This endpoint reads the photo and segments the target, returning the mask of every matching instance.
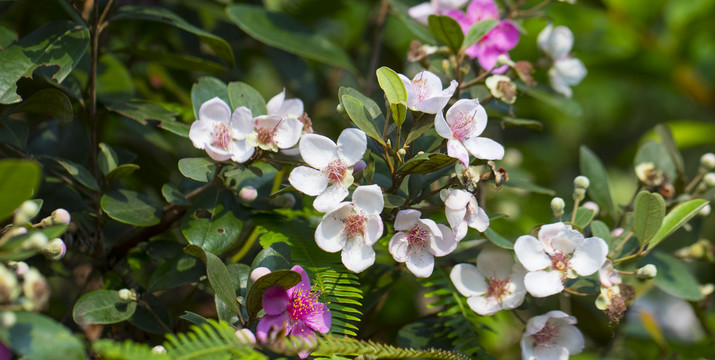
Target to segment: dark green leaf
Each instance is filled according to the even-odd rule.
[[[580,166],[581,174],[587,177],[590,181],[590,185],[588,189],[588,193],[593,200],[599,204],[601,208],[607,212],[612,216],[616,216],[616,210],[610,193],[607,173],[605,168],[599,158],[587,147],[584,145],[580,147]]]
[[[266,267],[272,271],[279,270],[290,269],[292,265],[290,254],[290,248],[288,244],[281,242],[277,242],[266,247],[256,255],[252,263],[251,268],[252,269],[259,267]]]
[[[228,95],[231,108],[235,110],[237,108],[243,106],[247,107],[251,112],[254,117],[267,114],[266,103],[262,95],[256,90],[248,84],[241,82],[232,82],[228,84]]]
[[[92,175],[85,167],[81,165],[68,160],[52,157],[48,157],[55,161],[65,169],[73,178],[86,187],[91,190],[100,191],[99,185],[96,180]]]
[[[169,183],[167,183],[162,186],[161,192],[167,202],[172,204],[181,205],[192,205],[191,201],[185,198],[185,195],[178,190],[175,186]]]
[[[102,208],[107,214],[111,218],[120,222],[137,226],[150,226],[158,224],[161,219],[161,207],[143,195],[133,191],[125,189],[119,189],[103,195],[100,202]]]
[[[191,93],[191,97],[195,119],[199,119],[199,110],[202,104],[215,97],[218,97],[227,104],[230,104],[228,93],[228,89],[227,85],[217,78],[211,77],[200,77],[197,82],[192,86]]]
[[[14,325],[0,327],[0,340],[17,354],[32,360],[58,359],[67,360],[84,360],[86,356],[82,342],[65,327],[49,317],[40,314],[28,312],[14,312],[15,318]]]
[[[611,232],[606,224],[599,220],[596,220],[591,223],[591,232],[593,236],[600,238],[607,242],[607,243],[611,249],[617,245],[612,244],[610,240],[611,240]]]
[[[385,143],[376,127],[374,119],[369,110],[361,101],[350,95],[343,95],[341,99],[347,113],[350,118],[357,127],[366,133],[366,135],[374,139],[384,145]]]
[[[396,171],[403,176],[410,174],[420,174],[429,173],[451,165],[457,160],[447,155],[440,153],[434,153],[430,154],[421,154],[412,158],[403,164],[403,166]]]
[[[402,206],[405,203],[406,199],[398,195],[390,194],[385,194],[384,197],[384,207],[387,208],[394,208]]]
[[[104,143],[100,143],[99,146],[100,150],[98,158],[98,166],[99,168],[105,176],[110,172],[116,168],[118,164],[118,158],[116,154],[112,148],[108,145]]]
[[[667,214],[663,219],[662,224],[649,243],[649,248],[653,248],[681,227],[696,215],[698,214],[700,210],[708,204],[708,201],[701,199],[694,199],[678,205]]]
[[[405,145],[408,145],[420,137],[424,133],[432,128],[434,123],[434,117],[430,116],[417,117],[418,118],[411,128],[405,140]]]
[[[41,27],[0,52],[0,103],[7,104],[19,102],[21,98],[16,93],[16,82],[23,77],[30,77],[39,66],[47,65],[39,71],[41,75],[55,80],[59,83],[63,81],[84,55],[89,44],[89,31],[86,27],[66,21],[50,22]]]
[[[208,319],[200,315],[190,311],[185,311],[184,315],[179,316],[179,318],[190,322],[195,325],[201,325],[205,323],[208,323]]]
[[[132,5],[126,5],[119,8],[111,20],[129,19],[132,20],[143,20],[159,22],[173,26],[196,35],[212,49],[216,54],[230,65],[233,66],[234,62],[234,55],[231,47],[225,40],[198,27],[191,24],[168,9],[161,7],[156,7]]]
[[[39,186],[41,179],[41,168],[36,162],[28,160],[0,160],[0,222],[4,221],[10,215],[26,200],[30,199],[35,193]]]
[[[106,105],[107,109],[137,121],[142,124],[146,125],[148,120],[152,120],[172,122],[176,120],[176,112],[166,109],[160,105],[149,103],[139,100],[132,100],[125,103],[115,103]]]
[[[196,245],[189,245],[183,250],[188,254],[202,259],[206,265],[206,272],[209,282],[215,293],[232,311],[238,314],[240,311],[236,297],[235,289],[229,273],[224,263],[215,255],[209,252],[204,251],[204,249]]]
[[[130,176],[132,174],[140,168],[139,165],[133,164],[123,164],[118,166],[114,169],[106,176],[106,180],[110,182]]]
[[[218,254],[222,253],[232,245],[237,239],[242,227],[242,221],[237,218],[236,201],[230,192],[224,191],[207,191],[199,195],[196,204],[189,209],[181,224],[181,231],[189,243],[200,246],[208,252]]]
[[[133,325],[146,332],[159,335],[163,335],[171,332],[172,322],[167,309],[161,300],[151,294],[145,294],[144,297],[146,305],[140,304],[132,316],[127,320]],[[199,261],[192,257],[197,262]],[[149,309],[145,306],[148,305]]]
[[[98,100],[104,103],[121,103],[126,102],[133,98],[136,90],[132,79],[132,75],[129,70],[122,61],[112,54],[105,54],[99,58],[97,79],[96,80],[96,92]]]
[[[647,141],[639,147],[634,160],[634,167],[644,163],[652,163],[657,171],[661,171],[666,176],[669,181],[673,181],[676,177],[676,167],[666,147],[661,143],[653,141]]]
[[[343,50],[332,43],[324,36],[314,32],[286,14],[268,11],[259,6],[234,4],[227,7],[226,12],[229,18],[249,35],[259,41],[282,50],[327,64],[338,66],[355,73],[357,72],[350,58]]]
[[[21,103],[19,108],[14,112],[19,112],[46,115],[57,119],[63,122],[71,122],[73,119],[73,110],[72,105],[69,99],[62,91],[52,88],[46,88],[35,93],[26,100]]]
[[[459,52],[465,38],[462,30],[458,22],[451,17],[442,15],[430,15],[428,19],[429,28],[433,35],[441,42],[449,47],[455,54]]]
[[[216,170],[216,165],[211,159],[205,158],[185,158],[179,160],[178,165],[179,170],[185,177],[202,182],[209,182],[214,178]]]
[[[463,43],[461,45],[461,50],[463,51],[470,47],[479,41],[490,31],[499,23],[496,19],[484,19],[472,25],[467,32],[464,37]]]
[[[76,323],[80,325],[99,324],[111,324],[123,321],[128,319],[134,314],[137,304],[133,301],[126,301],[121,299],[116,290],[94,290],[83,295],[76,302],[73,309],[73,318]]]
[[[514,248],[514,244],[513,243],[496,232],[489,226],[484,233],[487,239],[495,245],[502,248],[510,250]]]
[[[635,198],[634,206],[633,231],[635,235],[641,243],[648,243],[660,228],[664,218],[666,208],[665,201],[661,195],[643,190]]]
[[[691,301],[697,301],[701,300],[703,296],[700,291],[698,282],[691,273],[687,266],[677,259],[666,253],[658,251],[654,251],[646,257],[640,262],[643,264],[651,263],[657,267],[657,274],[654,280],[656,286],[662,290],[676,297]]]
[[[29,130],[27,122],[28,121],[9,118],[2,118],[0,121],[0,141],[17,147],[24,150],[26,148],[29,135]]]
[[[658,124],[655,128],[656,133],[660,136],[663,145],[667,150],[674,165],[678,174],[683,176],[684,172],[684,161],[682,156],[678,149],[676,144],[672,133],[670,129],[667,125],[663,124]]]
[[[157,267],[152,273],[148,283],[148,290],[152,292],[169,289],[188,284],[198,282],[201,276],[204,275],[204,269],[201,263],[194,257],[183,254],[168,260]]]
[[[522,179],[511,177],[508,181],[503,184],[506,186],[521,189],[527,190],[539,194],[543,194],[553,196],[557,193],[554,190],[534,184],[524,179]]]
[[[277,270],[259,278],[252,286],[247,296],[246,305],[249,317],[251,323],[253,323],[259,310],[263,308],[262,299],[265,290],[273,286],[281,286],[285,289],[289,289],[297,284],[301,281],[301,276],[299,273],[289,270]]]
[[[114,50],[115,53],[127,54],[139,59],[150,61],[168,68],[190,71],[198,71],[213,74],[224,74],[227,70],[224,65],[198,57],[188,55],[178,54],[174,52],[154,50],[145,48],[140,48],[131,47]]]

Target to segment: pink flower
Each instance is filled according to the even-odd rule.
[[[475,44],[465,50],[465,53],[472,58],[477,58],[480,66],[486,70],[490,70],[494,73],[500,74],[507,70],[507,66],[503,66],[496,69],[493,69],[497,63],[497,58],[501,55],[509,56],[507,52],[515,47],[519,41],[520,33],[514,23],[509,20],[503,20],[480,40]],[[473,24],[486,19],[499,19],[499,10],[493,0],[472,0],[468,6],[466,13],[458,10],[450,10],[445,12],[445,15],[453,17],[460,25],[465,34]]]
[[[268,339],[269,333],[276,331],[293,336],[300,337],[309,344],[315,340],[315,331],[322,333],[327,333],[331,325],[331,313],[325,304],[318,302],[316,294],[310,294],[311,287],[310,280],[302,267],[295,265],[291,270],[300,273],[302,280],[298,284],[287,290],[280,286],[273,286],[266,289],[262,298],[263,307],[266,314],[258,323],[256,333],[259,341],[264,342]],[[300,358],[306,358],[310,353],[299,353]]]
[[[527,321],[526,328],[521,340],[522,360],[567,360],[571,354],[576,354],[581,352],[584,346],[584,338],[581,332],[573,325],[577,322],[576,318],[558,310],[554,310],[542,315],[533,317]]]

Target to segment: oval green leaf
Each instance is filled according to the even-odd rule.
[[[123,223],[138,226],[150,226],[158,224],[161,218],[161,207],[143,195],[133,191],[125,189],[119,189],[103,195],[100,202],[102,209],[106,212],[109,217]]]
[[[428,19],[429,28],[433,35],[441,42],[449,47],[454,53],[458,53],[464,41],[464,34],[459,23],[451,17],[443,15],[430,15]]]
[[[214,178],[216,170],[216,165],[211,159],[205,158],[185,158],[179,160],[178,165],[179,171],[186,177],[201,182],[209,182]]]
[[[0,163],[0,223],[9,216],[26,200],[30,199],[35,193],[40,184],[41,176],[41,171],[40,167],[36,162],[28,160],[2,160]]]
[[[211,77],[200,77],[197,82],[192,86],[191,95],[192,104],[195,118],[198,119],[199,110],[202,104],[215,97],[218,97],[228,104],[230,103],[228,95],[228,89],[227,85],[217,78]]]
[[[251,112],[254,117],[267,114],[266,103],[262,95],[256,90],[248,84],[241,82],[232,82],[228,84],[228,95],[231,108],[235,110],[237,108],[243,106],[247,107]]]
[[[69,160],[52,157],[48,157],[56,162],[60,165],[78,182],[89,189],[95,191],[100,191],[99,185],[96,180],[88,170],[83,166]]]
[[[15,320],[14,325],[0,327],[0,340],[17,354],[30,359],[53,359],[74,360],[84,360],[86,356],[82,342],[68,329],[49,317],[40,314],[29,312],[14,312]]]
[[[639,240],[641,244],[646,243],[655,235],[660,228],[664,218],[666,208],[665,201],[661,195],[643,190],[636,197],[634,205],[633,232]]]
[[[350,118],[357,127],[366,133],[366,135],[374,139],[384,145],[385,143],[376,127],[376,125],[370,112],[361,101],[350,95],[343,95],[341,99],[347,113]]]
[[[697,215],[700,210],[708,204],[708,201],[701,199],[694,199],[677,206],[665,216],[660,227],[648,244],[649,248],[653,248],[681,227],[696,215]]]
[[[702,299],[702,295],[699,289],[699,284],[686,265],[679,260],[666,253],[658,251],[654,251],[647,257],[643,259],[642,264],[651,263],[657,267],[657,274],[654,280],[656,286],[667,293],[680,298],[691,301],[697,301]]]
[[[616,212],[610,192],[608,178],[606,170],[599,158],[586,146],[582,145],[580,149],[580,166],[581,174],[589,178],[590,182],[588,193],[593,200],[599,204],[601,208],[608,212],[611,216],[615,216]]]
[[[228,270],[226,266],[220,258],[213,254],[196,245],[188,245],[184,250],[185,253],[200,258],[206,265],[206,273],[210,284],[215,293],[234,313],[239,314],[240,310],[238,305],[234,283],[233,283]]]
[[[207,191],[199,195],[195,205],[191,207],[184,217],[181,224],[181,231],[189,243],[200,246],[208,252],[216,254],[220,254],[233,245],[240,233],[243,222],[236,217],[237,210],[235,204],[237,203],[231,193],[227,191]]]
[[[133,315],[136,310],[137,302],[121,300],[116,290],[95,290],[85,294],[77,300],[73,309],[73,318],[76,323],[80,325],[97,324],[111,324],[120,322],[128,319]]]
[[[499,22],[495,19],[486,19],[478,22],[472,25],[467,32],[464,37],[463,43],[461,45],[461,50],[463,51],[479,41],[496,26]]]

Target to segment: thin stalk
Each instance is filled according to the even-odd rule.
[[[580,198],[579,200],[578,198],[574,200],[574,207],[572,213],[571,219],[571,223],[573,224],[575,223],[575,219],[577,214],[579,205],[580,203]]]
[[[621,249],[624,245],[630,238],[634,233],[631,230],[626,236],[608,256],[609,257],[610,257],[614,256],[617,251]]]
[[[684,193],[688,193],[693,190],[693,189],[703,178],[706,173],[707,172],[701,171],[700,171],[696,177],[684,188]]]

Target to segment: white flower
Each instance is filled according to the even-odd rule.
[[[448,156],[458,159],[466,168],[469,163],[469,153],[480,159],[493,160],[499,160],[503,158],[504,154],[504,150],[503,146],[493,140],[478,136],[485,130],[487,123],[487,115],[485,110],[476,99],[473,100],[463,99],[458,101],[446,111],[446,120],[441,111],[435,116],[434,124],[436,132],[441,136],[448,139],[447,148],[447,152]]]
[[[317,196],[313,204],[315,209],[322,212],[327,212],[333,207],[339,204],[348,194],[348,187],[353,183],[352,166],[361,159],[367,147],[367,139],[365,133],[358,129],[351,128],[344,130],[338,138],[337,145],[327,137],[315,134],[305,134],[301,139],[299,145],[301,157],[311,167],[301,166],[294,169],[289,176],[289,183],[298,190],[310,196]]]
[[[287,118],[294,118],[296,119],[304,113],[304,103],[299,99],[285,99],[285,88],[283,91],[270,99],[266,105],[268,115],[277,115],[284,119]]]
[[[343,202],[325,214],[315,233],[315,240],[318,246],[325,251],[333,253],[342,250],[341,257],[346,268],[356,273],[363,271],[375,262],[375,253],[372,247],[382,235],[383,225],[380,215],[384,207],[383,195],[378,185],[369,185],[367,186],[359,186],[353,193],[352,202]]]
[[[464,5],[469,0],[431,0],[431,1],[422,3],[412,7],[408,10],[408,14],[418,22],[424,25],[428,25],[428,19],[429,15],[440,15],[444,12],[449,10],[458,9]]]
[[[237,108],[232,114],[228,105],[221,98],[216,97],[202,104],[199,110],[199,117],[190,128],[189,137],[195,147],[206,151],[211,158],[217,161],[224,161],[229,159],[241,163],[246,161],[254,154],[254,147],[248,144],[245,139],[253,131],[253,118],[250,110],[245,107]]]
[[[418,210],[409,209],[399,211],[395,219],[394,228],[399,231],[391,239],[389,243],[389,251],[397,262],[406,262],[408,268],[415,276],[425,278],[430,276],[434,267],[434,256],[443,256],[452,252],[457,247],[457,242],[452,231],[446,225],[436,224],[432,219],[420,219],[421,214]]]
[[[523,281],[525,273],[525,269],[519,263],[515,262],[511,253],[501,249],[491,248],[479,253],[475,266],[470,264],[458,264],[450,271],[450,278],[457,289],[461,294],[468,297],[467,302],[471,309],[482,316],[489,316],[503,309],[512,309],[522,305],[526,292]]]
[[[600,294],[595,302],[596,307],[600,310],[607,310],[612,303],[621,297],[619,284],[622,282],[618,272],[614,271],[613,264],[610,260],[607,260],[601,267],[598,272],[599,281],[601,282]]]
[[[449,87],[443,90],[441,80],[437,75],[425,70],[418,74],[411,80],[404,75],[398,74],[406,89],[407,93],[407,106],[412,110],[419,111],[424,113],[435,114],[442,111],[455,91],[458,85],[457,81],[452,80]]]
[[[539,48],[551,57],[554,61],[552,68],[548,72],[551,86],[556,91],[567,97],[571,97],[572,93],[570,87],[581,82],[586,75],[587,71],[583,63],[578,59],[569,56],[574,40],[572,32],[566,26],[560,26],[553,28],[552,24],[548,24],[537,37],[537,44]]]
[[[483,209],[479,207],[473,194],[461,189],[457,189],[449,192],[445,200],[445,212],[447,219],[455,234],[456,239],[460,240],[466,236],[469,226],[483,233],[489,227],[489,218]]]
[[[297,118],[283,118],[279,115],[266,115],[256,117],[253,121],[254,126],[252,132],[246,137],[246,143],[251,146],[260,148],[267,151],[277,152],[280,149],[286,149],[296,145],[302,134],[303,124]]]
[[[550,359],[567,360],[571,354],[576,354],[581,352],[584,346],[584,338],[581,332],[573,325],[577,322],[576,318],[558,310],[554,310],[543,315],[532,317],[527,321],[526,328],[521,340],[522,360],[548,360]]]
[[[538,240],[532,236],[526,235],[519,237],[513,247],[520,262],[529,271],[525,277],[525,285],[528,292],[535,297],[544,297],[558,293],[564,289],[563,282],[578,275],[585,276],[595,273],[604,264],[609,248],[603,239],[596,237],[585,238],[580,232],[572,229],[571,225],[559,223],[543,225],[538,233]]]

